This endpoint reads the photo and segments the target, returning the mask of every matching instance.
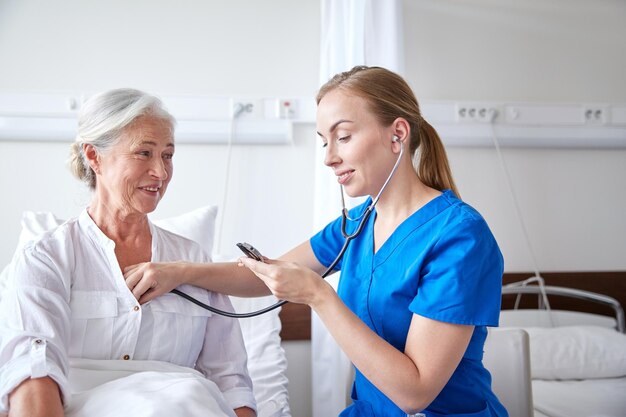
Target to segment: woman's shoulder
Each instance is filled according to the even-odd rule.
[[[51,226],[46,230],[40,230],[37,232],[23,228],[18,246],[18,250],[28,251],[49,252],[54,252],[63,248],[74,245],[74,241],[81,235],[78,219],[78,216],[62,222],[55,226]]]
[[[474,262],[477,256],[489,256],[494,265],[499,265],[495,270],[501,269],[503,258],[496,239],[482,215],[471,205],[447,194],[448,206],[440,212],[436,219],[437,225],[430,228],[433,232],[431,242],[433,251],[439,255],[446,253],[453,254],[453,256],[438,256],[438,258],[448,263],[452,258],[460,262]],[[462,253],[465,256],[457,256]]]
[[[447,203],[450,210],[449,216],[450,220],[463,221],[469,221],[486,222],[478,210],[468,203],[459,199],[451,190],[447,190],[442,193],[441,197],[446,200]]]
[[[491,235],[490,229],[486,221],[479,211],[470,204],[459,199],[450,191],[448,190],[440,196],[447,202],[447,208],[440,213],[441,228],[447,233],[458,231],[470,231],[474,233]]]
[[[10,263],[6,268],[7,284],[11,283],[22,285],[42,286],[51,288],[60,283],[66,289],[70,287],[69,280],[77,258],[76,252],[79,247],[82,251],[85,246],[80,239],[80,231],[75,217],[47,230],[41,229],[31,229],[30,232],[37,232],[29,234],[23,230],[20,242]]]

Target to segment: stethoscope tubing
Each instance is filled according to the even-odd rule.
[[[174,289],[169,292],[176,294],[201,307],[216,314],[232,318],[249,318],[261,315],[271,311],[282,306],[288,302],[287,300],[281,300],[260,310],[246,313],[236,313],[215,308],[200,301],[192,297],[187,294],[176,289]],[[320,277],[325,278],[331,273],[332,273],[337,264],[344,254],[347,249],[349,242],[358,235],[358,233],[347,237],[346,238],[342,247],[338,255],[328,268],[325,271]],[[369,212],[362,219],[358,229],[362,229],[362,224],[366,221],[369,216]]]
[[[388,177],[377,195],[359,218],[355,219],[350,219],[345,204],[343,194],[343,189],[340,184],[341,191],[342,211],[341,232],[345,239],[342,247],[334,261],[330,265],[321,276],[323,279],[333,272],[337,264],[341,259],[347,250],[349,243],[361,233],[376,205],[379,199],[398,167],[404,151],[404,144],[400,140],[400,153],[394,166]],[[174,289],[169,292],[176,294],[201,307],[216,314],[232,318],[249,318],[264,314],[282,306],[288,302],[287,300],[281,300],[265,308],[256,311],[245,313],[237,313],[223,310],[212,307],[176,289]],[[359,224],[352,234],[347,233],[347,220],[355,221],[360,220]]]

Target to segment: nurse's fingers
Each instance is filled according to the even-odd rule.
[[[285,275],[281,272],[282,267],[277,264],[281,261],[273,261],[261,262],[245,257],[239,259],[239,263],[243,266],[249,269],[260,279],[261,279],[268,288],[273,294],[273,295],[282,300],[295,301],[292,297],[294,291],[290,290],[289,279],[285,279]]]
[[[266,262],[260,262],[247,258],[241,258],[239,261],[242,265],[250,269],[256,276],[260,278],[275,296],[279,299],[297,303],[308,304],[315,298],[316,290],[319,284],[324,282],[318,274],[313,271],[294,262],[275,260],[269,260]]]
[[[261,278],[264,278],[260,276],[270,277],[272,273],[276,270],[277,261],[274,261],[264,257],[264,262],[257,261],[251,258],[247,257],[241,257],[238,261],[239,264],[246,267],[256,274]]]

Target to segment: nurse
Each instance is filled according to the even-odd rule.
[[[342,247],[341,218],[336,219],[314,236],[277,260],[256,261],[248,258],[241,258],[238,269],[235,264],[141,264],[128,268],[125,275],[129,286],[142,303],[183,283],[193,284],[215,291],[242,296],[258,296],[272,292],[277,298],[309,305],[318,315],[357,370],[352,393],[353,403],[340,416],[401,416],[421,412],[429,416],[508,416],[491,389],[491,376],[482,364],[483,347],[487,333],[486,326],[497,326],[500,307],[503,259],[497,244],[485,221],[477,211],[459,199],[442,142],[436,132],[421,115],[417,100],[407,83],[398,75],[383,68],[359,66],[337,75],[322,87],[317,96],[317,129],[321,144],[326,150],[325,164],[333,170],[346,194],[353,196],[370,196],[366,202],[350,211],[349,218],[358,219],[382,188],[405,145],[407,149],[360,235],[352,241],[336,268],[341,274],[337,293],[320,275],[335,258]],[[359,222],[348,222],[348,233],[353,230]]]

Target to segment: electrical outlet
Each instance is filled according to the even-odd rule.
[[[607,123],[607,118],[608,108],[604,106],[596,106],[591,105],[583,107],[583,115],[585,124],[592,125],[603,125]]]
[[[277,105],[278,106],[277,111],[278,118],[283,119],[294,119],[297,114],[297,104],[295,100],[289,99],[279,99]]]
[[[457,103],[456,108],[456,118],[457,122],[470,123],[492,123],[498,116],[498,110],[495,106],[482,104],[469,104]]]
[[[258,119],[264,117],[264,107],[262,99],[233,99],[231,109],[231,116],[235,119]]]

